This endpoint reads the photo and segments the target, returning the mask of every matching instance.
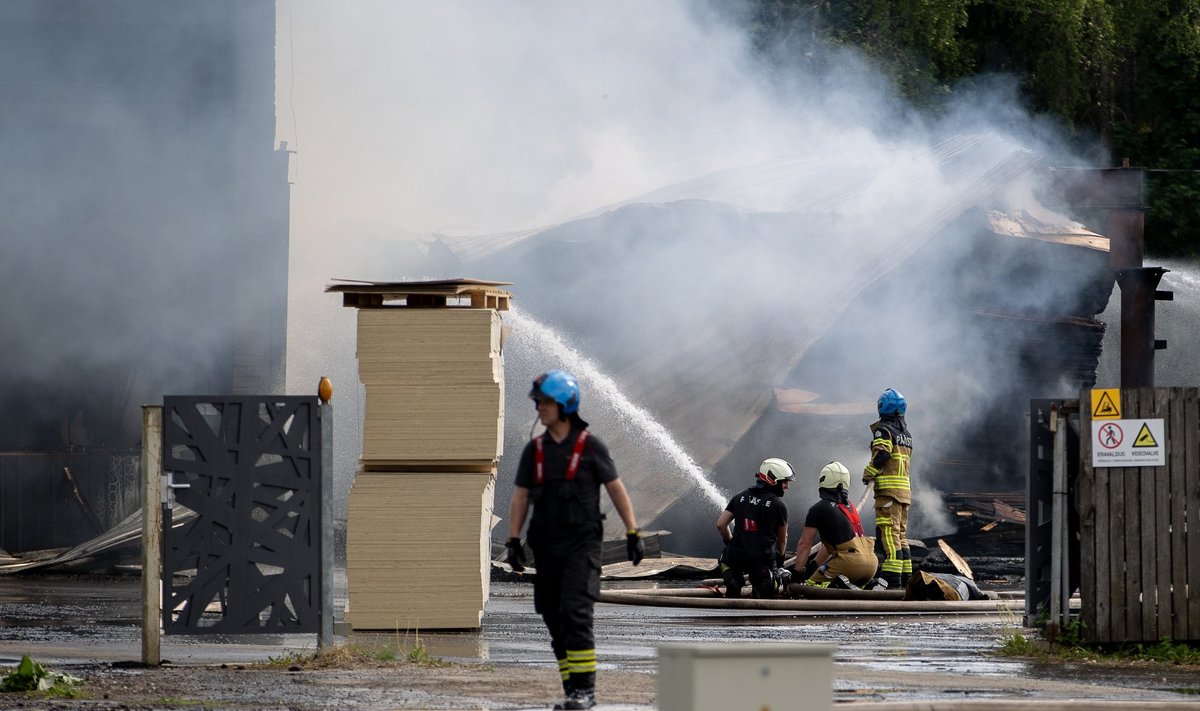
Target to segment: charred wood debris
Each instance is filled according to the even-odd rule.
[[[923,540],[924,548],[913,547],[914,564],[925,571],[954,573],[959,572],[939,541],[968,562],[976,581],[1014,581],[1024,576],[1026,522],[1025,499],[1024,491],[1009,492],[980,492],[943,494],[943,500],[954,525],[953,532]]]

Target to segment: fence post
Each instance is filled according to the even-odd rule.
[[[158,666],[161,662],[161,647],[162,549],[161,483],[162,441],[162,406],[144,405],[143,414],[141,467],[142,481],[142,513],[143,517],[142,538],[142,664]]]
[[[320,551],[320,591],[321,601],[318,649],[330,649],[335,645],[333,605],[334,549],[333,476],[333,412],[331,403],[323,396],[322,401],[318,408],[318,418],[320,422],[321,452],[321,474],[320,487],[321,509]]]
[[[1053,448],[1052,519],[1050,622],[1058,627],[1060,631],[1065,630],[1069,622],[1069,606],[1070,586],[1068,580],[1069,573],[1067,497],[1067,468],[1066,445],[1068,425],[1067,416],[1062,407],[1062,402],[1052,405],[1050,416],[1050,429],[1054,433]]]

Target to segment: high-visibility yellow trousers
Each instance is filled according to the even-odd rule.
[[[875,514],[877,531],[875,549],[883,559],[880,568],[886,579],[894,575],[911,574],[912,568],[910,551],[907,542],[907,532],[909,504],[897,500],[890,496],[876,492],[875,497]]]

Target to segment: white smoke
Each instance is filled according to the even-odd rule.
[[[709,298],[702,307],[665,287],[653,304],[620,304],[615,297],[571,302],[578,323],[588,323],[597,308],[623,328],[591,335],[616,354],[604,365],[619,371],[644,342],[724,333],[746,303],[775,303],[788,283],[834,287],[847,265],[867,260],[885,239],[932,229],[939,210],[964,187],[947,179],[934,148],[958,133],[988,133],[996,150],[978,153],[980,174],[1018,146],[1044,152],[1060,143],[1054,128],[1025,115],[1008,80],[975,89],[961,101],[924,114],[900,102],[885,77],[849,51],[830,52],[832,64],[781,80],[762,65],[742,28],[702,1],[495,3],[473,0],[420,4],[377,1],[279,0],[277,133],[295,149],[292,229],[293,267],[289,338],[289,390],[308,392],[321,374],[330,374],[349,396],[339,411],[338,475],[348,481],[357,448],[353,313],[321,290],[331,277],[396,280],[481,274],[430,273],[439,235],[495,234],[548,226],[643,196],[651,204],[700,198],[758,215],[821,210],[823,232],[806,236],[798,219],[795,240],[785,246],[751,243],[732,251],[703,231],[703,216],[686,226],[691,241],[677,253],[632,257],[620,277],[645,283],[692,274],[709,282],[709,295],[734,286],[740,300]],[[964,343],[954,321],[912,325],[907,334],[915,347],[876,373],[845,372],[831,385],[870,400],[887,386],[918,395],[925,383],[902,368],[922,365],[934,349],[983,350],[979,343]],[[979,403],[965,388],[954,403],[916,402],[913,424],[933,432],[947,410],[965,418]],[[951,279],[934,273],[911,276],[913,297],[935,301]],[[819,239],[833,231],[854,236],[832,253]],[[758,170],[752,191],[722,177]],[[854,471],[865,457],[865,444],[841,459]],[[517,299],[535,299],[535,284],[516,284]],[[995,369],[1009,367],[1006,357],[994,356]],[[561,270],[586,269],[589,264],[570,262]],[[830,453],[812,453],[812,460],[829,461]],[[787,249],[795,259],[771,259]],[[446,255],[445,270],[461,264]]]

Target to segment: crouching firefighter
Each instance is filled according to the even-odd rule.
[[[878,565],[878,560],[864,531],[857,509],[849,499],[850,472],[842,463],[835,461],[826,465],[820,472],[818,483],[819,501],[808,510],[802,534],[796,550],[796,564],[798,569],[804,569],[805,585],[826,587],[855,588],[864,586],[874,578]],[[821,545],[812,561],[805,565],[814,541],[819,536]]]
[[[775,598],[781,590],[786,590],[790,574],[780,568],[786,551],[788,514],[782,498],[795,474],[786,460],[768,457],[760,466],[753,486],[734,496],[717,519],[716,527],[725,545],[720,561],[722,574],[726,587],[725,596],[738,599],[747,573],[755,598]]]
[[[909,465],[913,442],[905,424],[906,400],[899,392],[889,388],[878,398],[877,405],[879,420],[871,426],[873,437],[870,444],[871,458],[863,473],[863,484],[874,485],[876,532],[876,550],[882,559],[881,576],[892,589],[906,585],[912,573],[911,555],[907,541],[907,529],[911,499]]]
[[[566,697],[555,709],[585,709],[595,706],[595,678],[597,666],[593,632],[595,602],[599,597],[603,529],[599,490],[603,486],[626,527],[627,556],[635,566],[644,558],[644,549],[631,501],[604,443],[587,431],[588,423],[579,416],[580,390],[574,377],[562,370],[554,370],[537,377],[528,396],[535,401],[537,414],[546,431],[525,446],[518,467],[509,515],[508,562],[517,573],[525,569],[520,537],[531,504],[533,508],[527,538],[535,560],[534,605],[548,629]]]

